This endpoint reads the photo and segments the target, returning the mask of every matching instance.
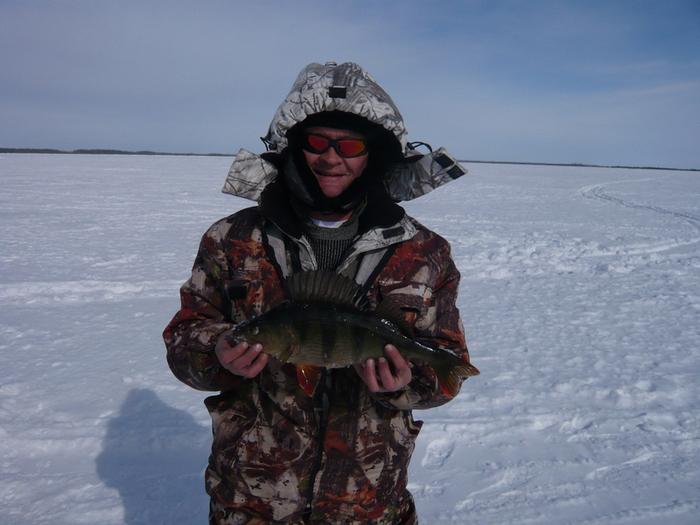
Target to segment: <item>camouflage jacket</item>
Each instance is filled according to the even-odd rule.
[[[213,350],[220,335],[235,324],[254,317],[284,300],[282,281],[290,272],[314,267],[315,261],[302,232],[298,230],[283,196],[272,184],[266,191],[258,207],[245,209],[214,224],[203,237],[190,279],[181,288],[182,307],[164,332],[169,366],[178,378],[194,388],[222,392],[205,400],[213,420],[214,441],[206,478],[207,491],[219,508],[237,509],[254,518],[247,523],[300,523],[306,504],[313,505],[312,523],[412,523],[414,508],[407,486],[407,468],[421,424],[413,419],[412,410],[439,406],[449,400],[440,389],[432,369],[424,362],[412,362],[412,382],[400,392],[371,394],[352,368],[331,371],[325,380],[329,409],[323,425],[318,421],[318,396],[309,397],[299,385],[294,364],[287,364],[274,374],[267,368],[253,380],[234,376],[220,366]],[[363,273],[370,305],[376,306],[379,297],[390,296],[403,310],[417,337],[466,355],[467,350],[456,302],[459,276],[446,241],[404,214],[403,209],[385,196],[373,197],[361,217],[359,236],[339,271],[355,277]]]
[[[182,307],[164,332],[170,368],[178,378],[192,387],[221,393],[205,400],[213,421],[214,442],[206,477],[207,492],[212,496],[212,523],[301,523],[305,509],[312,509],[309,523],[415,523],[415,511],[407,486],[407,468],[421,424],[413,420],[412,410],[438,406],[448,401],[428,364],[412,361],[412,382],[399,392],[372,395],[352,368],[329,371],[310,398],[300,387],[294,365],[288,364],[273,373],[268,367],[252,380],[234,376],[220,366],[213,350],[220,335],[234,325],[257,316],[284,300],[283,281],[290,273],[317,268],[311,245],[291,213],[288,199],[279,183],[280,166],[273,157],[284,153],[289,130],[317,112],[340,111],[358,115],[392,133],[405,161],[397,162],[382,181],[383,190],[369,193],[367,206],[359,217],[359,234],[336,271],[356,280],[363,288],[371,307],[389,295],[403,310],[417,337],[467,355],[462,326],[456,306],[459,276],[446,241],[408,217],[394,201],[414,199],[467,173],[442,147],[423,156],[407,141],[403,118],[388,94],[358,64],[310,64],[304,68],[275,114],[265,139],[270,153],[259,155],[242,149],[234,160],[222,191],[260,203],[214,224],[203,237],[190,280],[181,287]]]

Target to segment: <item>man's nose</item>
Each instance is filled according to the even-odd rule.
[[[331,147],[320,155],[320,160],[329,164],[333,164],[334,165],[343,162],[342,158],[333,147]]]

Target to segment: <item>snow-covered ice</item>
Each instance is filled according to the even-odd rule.
[[[483,375],[467,380],[459,396],[444,407],[414,414],[425,422],[411,465],[410,487],[416,498],[422,524],[696,524],[700,517],[700,172],[481,164],[472,163],[467,176],[405,206],[412,215],[450,240],[462,278],[459,301],[472,358]],[[0,373],[0,524],[205,524],[208,505],[202,481],[210,443],[209,419],[201,400],[207,395],[180,384],[167,369],[161,331],[178,308],[178,288],[188,276],[201,234],[212,222],[251,203],[219,193],[231,161],[228,157],[6,155],[0,156]]]

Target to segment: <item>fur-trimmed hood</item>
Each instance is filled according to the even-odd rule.
[[[401,114],[391,98],[371,76],[358,65],[353,63],[336,64],[331,62],[324,65],[317,63],[310,64],[301,71],[288,95],[276,111],[264,141],[272,153],[281,153],[287,146],[287,134],[291,128],[305,120],[309,116],[323,112],[340,111],[360,116],[390,132],[399,144],[404,160],[395,164],[385,182],[388,192],[395,201],[411,200],[465,174],[466,170],[442,148],[425,155],[418,153],[406,139],[406,131]],[[241,149],[234,160],[222,192],[257,201],[264,188],[276,177],[279,169],[262,155]]]

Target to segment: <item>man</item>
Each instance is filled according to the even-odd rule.
[[[391,99],[375,81],[355,63],[307,65],[275,115],[265,140],[270,151],[260,156],[241,149],[231,168],[223,191],[257,201],[257,207],[245,209],[214,224],[203,237],[190,280],[181,289],[182,307],[164,332],[169,364],[176,377],[194,388],[222,392],[205,400],[213,421],[213,447],[206,475],[206,490],[211,497],[210,524],[315,523],[417,523],[413,500],[406,489],[408,465],[421,424],[413,420],[412,410],[438,406],[448,401],[428,363],[404,359],[394,346],[385,346],[386,356],[345,369],[325,370],[311,396],[302,389],[293,363],[273,367],[264,347],[234,342],[230,329],[263,313],[285,300],[284,282],[292,273],[325,269],[355,279],[371,309],[388,297],[400,307],[417,339],[468,357],[460,317],[455,305],[459,279],[447,242],[406,215],[395,201],[415,198],[466,173],[443,149],[421,156],[406,140],[402,117]]]

